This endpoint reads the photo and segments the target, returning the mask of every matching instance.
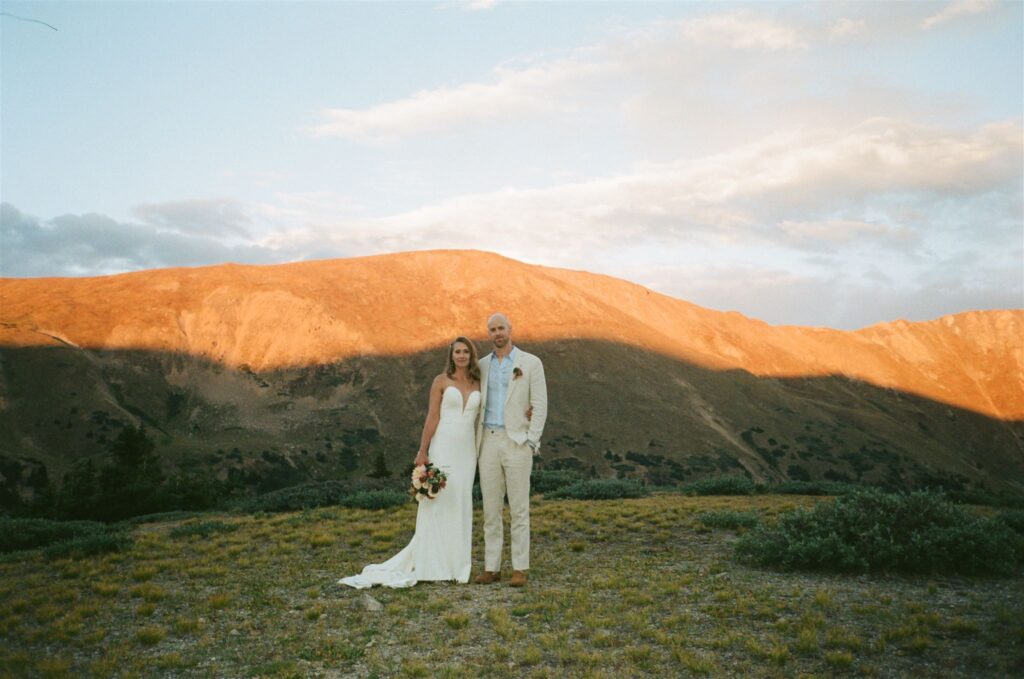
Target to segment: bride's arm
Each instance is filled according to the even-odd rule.
[[[431,386],[428,411],[423,429],[420,447],[414,462],[416,466],[428,464],[429,460],[427,452],[432,438],[438,425],[440,414],[440,406],[445,386],[445,375],[438,375]]]

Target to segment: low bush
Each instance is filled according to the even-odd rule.
[[[699,513],[697,517],[698,521],[708,527],[713,528],[735,529],[740,528],[752,528],[759,523],[759,517],[755,512],[749,511],[745,512],[730,510],[719,510]]]
[[[295,511],[325,506],[341,505],[344,498],[368,491],[394,489],[395,482],[381,479],[346,482],[334,480],[306,483],[284,488],[239,501],[235,506],[239,510],[246,513]]]
[[[531,474],[530,485],[531,493],[538,494],[545,494],[574,484],[585,479],[580,473],[569,470],[539,470],[535,469]]]
[[[1000,521],[1008,526],[1019,534],[1024,535],[1024,510],[1013,510],[1004,512],[997,517]]]
[[[341,481],[329,481],[301,484],[284,488],[241,500],[237,505],[238,509],[245,512],[255,512],[259,511],[274,512],[294,511],[304,509],[337,504],[340,499],[345,492],[345,486]]]
[[[749,478],[741,476],[719,476],[685,484],[682,488],[683,492],[690,495],[706,496],[711,495],[752,495],[756,489],[754,484]]]
[[[65,558],[77,558],[128,549],[132,543],[132,537],[127,532],[113,531],[85,535],[52,544],[45,548],[44,554],[47,559]]]
[[[648,489],[639,481],[628,479],[590,479],[576,482],[570,485],[544,494],[545,499],[564,499],[599,500],[642,497],[649,494]]]
[[[342,498],[339,502],[340,506],[374,510],[397,506],[408,503],[411,496],[406,492],[390,489],[383,490],[372,490],[360,491]]]
[[[42,547],[58,542],[69,540],[88,535],[106,532],[106,526],[100,522],[88,521],[56,521],[45,519],[11,518],[0,518],[0,553]]]
[[[995,494],[983,491],[973,490],[952,490],[947,492],[947,496],[950,500],[958,503],[1010,508],[1015,509],[1024,509],[1024,498],[1017,496],[1012,496],[1000,494]]]
[[[766,488],[765,492],[776,494],[807,495],[814,496],[838,496],[848,494],[862,488],[848,483],[833,481],[786,481]]]
[[[238,525],[215,520],[203,521],[185,523],[175,527],[168,533],[171,538],[178,538],[195,536],[206,537],[219,533],[237,531]]]
[[[123,526],[135,526],[147,523],[153,523],[184,520],[194,518],[202,512],[188,510],[172,510],[162,512],[147,514],[133,517],[117,522]]]
[[[890,494],[875,490],[861,490],[809,509],[800,509],[784,515],[773,525],[763,525],[741,537],[736,546],[736,557],[751,563],[790,570],[799,569],[844,572],[878,572],[992,574],[1005,575],[1014,573],[1024,558],[1024,539],[1001,520],[982,518],[946,500],[941,494],[925,491],[908,494]]]

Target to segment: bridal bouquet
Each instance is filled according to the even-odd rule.
[[[412,474],[412,485],[409,492],[417,502],[426,499],[434,499],[446,485],[447,477],[445,473],[432,464],[416,466]]]

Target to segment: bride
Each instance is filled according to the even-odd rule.
[[[414,462],[417,466],[431,462],[447,474],[447,486],[433,499],[423,499],[419,503],[414,537],[404,549],[384,563],[367,565],[360,574],[343,578],[338,583],[361,589],[377,585],[393,587],[410,587],[420,581],[447,581],[468,582],[471,566],[472,516],[472,489],[476,468],[475,422],[480,406],[480,374],[475,347],[469,339],[460,336],[449,345],[446,371],[435,378],[430,391],[429,409],[424,426],[420,447]]]

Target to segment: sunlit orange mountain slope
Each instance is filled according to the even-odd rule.
[[[493,254],[469,251],[436,251],[269,266],[224,266],[158,270],[98,278],[8,279],[0,281],[0,342],[11,347],[61,343],[95,350],[128,349],[191,354],[234,367],[245,365],[256,371],[334,362],[355,356],[409,354],[444,343],[460,333],[482,338],[486,315],[500,308],[510,313],[519,342],[577,339],[603,340],[649,350],[715,370],[742,369],[759,376],[788,377],[839,374],[1005,419],[1024,419],[1024,310],[969,312],[920,323],[885,323],[855,332],[768,324],[733,313],[710,310],[611,277],[529,265]]]

